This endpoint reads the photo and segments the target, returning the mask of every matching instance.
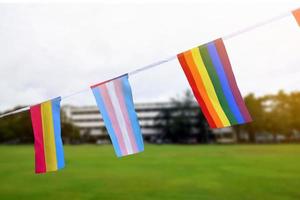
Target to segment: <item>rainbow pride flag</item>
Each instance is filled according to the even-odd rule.
[[[300,27],[300,8],[295,10],[292,12],[292,13],[298,24]]]
[[[60,112],[60,104],[61,98],[59,97],[52,100],[30,107],[30,111],[34,135],[35,163],[35,173],[44,173],[61,169],[65,166],[64,157],[63,145],[61,137]]]
[[[143,140],[136,112],[135,112],[132,95],[131,88],[128,80],[128,76],[127,74],[120,77],[92,86],[91,87],[97,103],[99,109],[101,113],[108,132],[115,150],[117,156],[120,157],[140,152],[144,150]]]
[[[238,124],[246,123],[252,121],[251,117],[246,107],[239,90],[236,82],[228,56],[222,39],[217,39],[217,40],[201,46],[192,49],[177,55],[179,61],[187,78],[195,96],[211,128],[220,128]]]

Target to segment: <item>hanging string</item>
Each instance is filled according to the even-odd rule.
[[[29,110],[30,106],[26,106],[28,107],[24,107],[14,111],[6,113],[0,116],[0,118],[1,118],[11,115],[15,114]]]
[[[227,35],[223,37],[222,36],[223,40],[227,40],[237,36],[251,31],[258,28],[272,23],[280,20],[286,17],[287,17],[291,16],[291,12],[287,12],[272,18],[265,21],[260,22],[251,26],[245,28],[237,31],[233,33]]]
[[[251,31],[258,28],[280,20],[286,17],[291,16],[291,12],[287,12],[285,13],[280,15],[264,21],[258,23],[253,25],[237,31],[222,37],[223,40],[227,40],[233,38],[237,36]],[[127,73],[127,74],[131,76],[151,69],[155,67],[160,66],[165,63],[169,62],[176,59],[178,57],[175,55],[159,61],[153,63],[136,69]],[[29,110],[31,106],[27,106],[17,110],[0,115],[0,119],[4,117],[12,115]],[[90,91],[90,88],[86,88],[81,90],[80,90],[67,95],[62,96],[61,99],[63,100],[85,92]]]

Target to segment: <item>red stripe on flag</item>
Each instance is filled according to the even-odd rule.
[[[41,104],[30,107],[30,109],[32,124],[34,135],[34,139],[35,159],[35,172],[38,173],[45,173],[46,171],[46,167],[44,147],[43,132],[42,123],[41,108]]]
[[[183,53],[179,54],[178,53],[177,57],[186,76],[194,94],[196,99],[197,99],[198,103],[200,106],[204,115],[206,118],[211,128],[216,128],[216,125],[206,106],[206,105],[199,92],[194,79],[189,68],[188,64],[187,64]]]

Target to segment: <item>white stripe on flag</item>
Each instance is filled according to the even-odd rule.
[[[112,102],[113,108],[115,112],[115,115],[119,124],[124,141],[128,154],[132,154],[133,153],[133,149],[131,145],[131,144],[127,130],[125,119],[124,119],[120,104],[119,105],[118,97],[117,97],[113,81],[110,82],[106,84],[110,98]]]

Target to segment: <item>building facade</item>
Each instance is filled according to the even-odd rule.
[[[97,106],[64,106],[63,110],[68,121],[75,125],[79,130],[81,135],[87,135],[99,138],[107,138],[107,134],[104,122],[100,113]],[[139,122],[144,139],[149,141],[154,138],[157,138],[160,134],[155,123],[160,113],[164,109],[178,109],[168,102],[161,102],[159,103],[141,103],[135,104],[135,108],[139,121]],[[226,128],[224,129],[216,129],[211,131],[220,141],[225,138],[227,138],[226,141],[231,142],[235,138],[232,138],[232,128]],[[196,104],[194,109],[200,109]],[[192,118],[197,116],[190,115]]]
[[[68,120],[74,125],[79,128],[81,134],[87,133],[91,135],[97,136],[106,135],[105,127],[104,122],[100,113],[96,106],[82,106],[78,107],[74,106],[64,106],[63,109],[65,113]],[[134,105],[136,110],[142,132],[145,137],[150,136],[158,134],[154,126],[155,118],[159,113],[161,109],[168,108],[172,107],[170,103],[142,103]]]

